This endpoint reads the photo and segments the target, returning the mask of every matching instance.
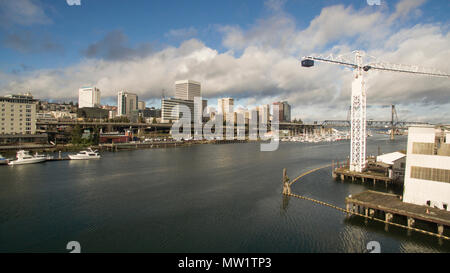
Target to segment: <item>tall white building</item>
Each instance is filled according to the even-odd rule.
[[[144,101],[138,101],[138,110],[145,110],[146,108],[146,102]]]
[[[406,164],[403,200],[404,202],[435,207],[449,211],[450,199],[450,131],[447,129],[419,126],[421,127],[410,127],[408,133],[408,138]]]
[[[9,95],[4,97],[0,97],[0,134],[36,134],[36,108],[37,100],[34,100],[31,94],[28,93],[24,95]]]
[[[270,106],[268,104],[259,106],[258,107],[259,120],[260,124],[268,124],[270,119]]]
[[[234,113],[234,99],[232,98],[220,98],[222,99],[218,99],[218,114],[221,114],[223,117],[225,121],[227,116],[228,115]]]
[[[193,121],[194,107],[194,101],[188,100],[184,100],[178,99],[171,98],[167,99],[162,99],[161,104],[161,121],[162,123],[166,123],[173,122],[179,120],[181,115],[179,110],[180,106],[180,105],[184,105],[188,107],[191,113],[191,121]]]
[[[138,97],[136,94],[123,91],[122,91],[118,93],[118,95],[117,112],[118,116],[130,116],[131,112],[138,109]]]
[[[101,93],[99,89],[95,87],[83,87],[79,89],[79,99],[78,106],[79,108],[90,107],[99,107],[100,105],[100,101]]]
[[[181,81],[176,81],[175,84],[175,97],[176,99],[189,100],[194,100],[195,97],[201,97],[201,86],[200,82],[195,81],[191,80],[183,80]]]

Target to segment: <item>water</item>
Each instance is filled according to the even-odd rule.
[[[282,143],[276,152],[260,152],[258,143],[215,145],[199,145],[187,147],[105,153],[100,161],[67,161],[0,168],[0,252],[68,252],[65,248],[68,241],[79,241],[84,252],[364,252],[369,241],[380,241],[382,252],[450,252],[450,244],[445,241],[440,244],[437,238],[413,232],[409,237],[406,230],[391,226],[386,233],[383,224],[371,222],[366,224],[362,218],[347,219],[340,211],[295,198],[286,199],[281,196],[282,169],[287,167],[289,176],[293,178],[305,171],[348,157],[349,141],[334,143]],[[335,182],[331,178],[331,168],[326,168],[305,177],[293,185],[293,192],[344,207],[345,196],[363,191],[372,187],[359,184]],[[384,136],[376,136],[368,139],[368,154],[376,154],[380,145],[382,153],[406,148],[406,137],[401,137],[392,143]],[[381,184],[377,190],[386,190]]]

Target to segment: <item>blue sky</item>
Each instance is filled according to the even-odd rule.
[[[163,87],[170,94],[173,81],[183,76],[202,81],[205,96],[212,100],[222,96],[236,97],[238,104],[244,106],[271,102],[278,99],[288,99],[293,105],[295,115],[309,119],[320,119],[323,115],[310,113],[309,109],[319,109],[325,113],[337,105],[339,115],[345,117],[348,91],[348,80],[343,69],[321,67],[318,73],[298,71],[299,81],[290,67],[299,56],[314,53],[323,54],[343,50],[363,49],[384,58],[388,56],[394,61],[414,64],[420,62],[446,70],[449,65],[436,63],[445,56],[442,48],[450,45],[448,36],[450,1],[427,1],[421,0],[399,1],[382,1],[380,6],[369,6],[366,0],[342,1],[333,0],[319,1],[287,0],[232,0],[228,1],[180,0],[151,1],[81,0],[81,5],[68,5],[65,0],[1,0],[0,7],[0,95],[30,89],[36,97],[60,100],[76,99],[77,86],[92,84],[100,86],[105,103],[113,103],[118,89],[127,89],[137,93],[146,101],[157,104]],[[409,100],[402,100],[409,87],[396,83],[396,95],[391,98],[373,96],[375,104],[391,103],[404,104],[404,116],[413,115],[415,109],[428,113],[431,106],[445,108],[449,105],[440,99],[449,85],[445,82],[431,82],[435,91],[431,97],[425,90],[416,90]],[[429,35],[430,42],[435,40],[440,56],[435,60],[427,57],[427,46],[413,48]],[[390,78],[374,88],[382,88],[395,80]],[[139,74],[141,69],[148,69],[149,75]],[[316,79],[324,79],[325,83],[319,86]],[[331,93],[334,101],[328,101]],[[440,118],[430,115],[430,119]],[[200,67],[209,67],[203,71]],[[333,22],[333,17],[340,18]]]
[[[2,43],[0,57],[2,61],[0,67],[5,73],[20,69],[22,65],[30,66],[35,69],[62,67],[78,62],[83,56],[82,52],[89,45],[96,42],[108,33],[115,30],[121,30],[126,36],[129,46],[135,46],[141,43],[150,43],[157,49],[170,45],[178,45],[186,38],[197,37],[208,46],[216,49],[220,52],[225,50],[221,44],[221,35],[217,30],[220,26],[231,25],[237,25],[243,28],[250,28],[258,19],[270,16],[272,12],[262,0],[241,0],[219,1],[197,0],[188,1],[178,0],[133,0],[129,1],[117,0],[81,0],[81,5],[68,5],[66,0],[41,1],[32,2],[43,9],[48,20],[47,22],[24,25],[16,24],[12,26],[8,25],[5,32],[28,31],[49,40],[59,47],[52,50],[40,50],[20,51]],[[318,15],[323,7],[340,4],[351,5],[357,9],[364,8],[381,9],[377,6],[369,7],[366,0],[343,1],[339,0],[318,1],[300,0],[292,0],[285,3],[284,9],[296,18],[296,23],[299,28],[307,27],[311,20]],[[402,22],[406,25],[411,25],[415,23],[438,22],[448,24],[450,8],[447,0],[425,2],[422,11],[422,16],[412,21]],[[185,36],[170,35],[172,30],[196,29]],[[395,1],[385,1],[392,7]]]

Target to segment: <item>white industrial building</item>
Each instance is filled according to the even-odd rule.
[[[99,107],[100,105],[100,101],[101,93],[99,89],[95,87],[83,87],[79,89],[79,97],[78,108],[83,108],[87,107],[91,108],[94,107]]]
[[[403,182],[405,172],[406,160],[406,154],[396,151],[398,152],[389,153],[377,156],[376,159],[377,163],[381,163],[386,164],[384,165],[388,167],[388,176],[393,179],[399,179]]]
[[[405,202],[420,205],[425,205],[442,209],[449,211],[450,197],[450,129],[443,127],[429,127],[421,126],[419,127],[410,127],[408,133],[407,155],[405,177],[403,200]]]

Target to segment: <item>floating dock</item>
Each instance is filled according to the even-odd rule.
[[[159,142],[155,142],[133,143],[122,143],[104,144],[100,144],[99,147],[100,150],[114,151],[123,150],[146,149],[153,148],[157,148],[171,146],[179,146],[185,144],[185,142],[181,141],[157,141]]]
[[[444,226],[450,227],[450,212],[448,211],[426,206],[422,206],[414,204],[406,203],[401,200],[401,196],[387,193],[372,191],[369,190],[346,198],[346,210],[358,214],[363,214],[367,217],[371,217],[375,215],[376,212],[381,212],[384,216],[386,222],[392,222],[394,215],[407,217],[407,227],[410,228],[414,226],[416,220],[419,220],[437,225],[437,234],[442,236],[444,232]]]

